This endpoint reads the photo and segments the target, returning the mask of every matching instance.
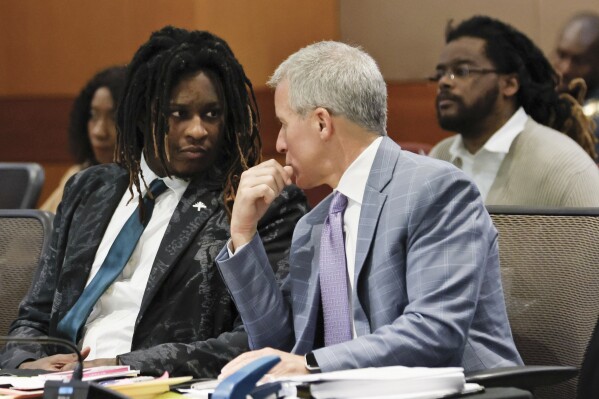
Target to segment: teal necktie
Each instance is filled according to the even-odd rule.
[[[143,198],[144,216],[142,224],[140,214],[140,207],[136,208],[117,236],[100,268],[90,283],[85,289],[74,305],[58,324],[57,331],[59,335],[76,343],[83,327],[93,307],[100,297],[122,272],[137,244],[152,215],[156,198],[165,191],[167,187],[161,179],[156,179],[151,182],[149,190],[154,198],[150,198],[147,193]]]

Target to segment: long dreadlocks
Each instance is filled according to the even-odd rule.
[[[519,89],[517,93],[517,101],[532,118],[539,123],[547,126],[566,134],[579,144],[594,160],[597,155],[595,151],[595,140],[592,121],[584,116],[580,102],[570,95],[557,92],[559,77],[541,51],[528,37],[514,28],[498,20],[484,16],[476,16],[464,21],[454,28],[451,23],[447,26],[446,35],[446,44],[463,36],[483,39],[486,43],[485,50],[487,56],[501,74],[518,74]]]
[[[154,155],[169,175],[167,137],[169,130],[169,106],[173,89],[186,75],[201,70],[207,71],[219,81],[214,84],[220,86],[224,111],[224,143],[217,167],[224,170],[223,189],[223,201],[230,216],[240,173],[261,161],[261,142],[258,129],[259,115],[252,86],[242,67],[225,41],[207,31],[193,31],[167,26],[152,34],[149,40],[138,49],[128,67],[124,95],[117,113],[118,130],[117,141],[117,162],[130,172],[129,192],[133,193],[133,185],[141,196],[140,177],[140,166],[141,152]],[[150,136],[152,142],[144,141]]]

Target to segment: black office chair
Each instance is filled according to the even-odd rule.
[[[26,294],[37,271],[40,258],[47,248],[52,229],[53,214],[45,211],[27,209],[29,210],[0,210],[0,335],[7,335],[10,324],[17,316],[18,306]]]
[[[599,314],[599,208],[569,209],[530,209],[490,206],[488,210],[499,233],[499,244],[502,280],[508,314],[516,345],[526,365],[564,367],[529,367],[504,370],[489,370],[467,376],[467,380],[489,386],[506,385],[534,389],[535,398],[576,398],[577,385],[576,372],[581,366],[586,348]]]
[[[0,163],[0,209],[28,209],[35,208],[43,185],[45,176],[42,166],[36,163]]]

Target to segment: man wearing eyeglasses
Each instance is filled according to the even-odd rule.
[[[476,183],[487,205],[511,205],[557,207],[574,207],[599,206],[599,171],[593,160],[585,151],[594,155],[592,132],[587,121],[574,111],[571,103],[559,96],[556,90],[557,76],[542,52],[523,34],[507,24],[484,16],[476,16],[448,29],[445,46],[431,80],[438,82],[436,102],[437,118],[442,129],[460,133],[442,141],[433,148],[431,156],[451,162],[465,171]]]

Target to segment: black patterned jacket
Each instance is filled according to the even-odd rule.
[[[192,375],[196,377],[215,377],[224,364],[248,348],[247,337],[239,321],[238,314],[213,260],[229,238],[229,224],[223,204],[220,185],[199,177],[190,183],[172,216],[153,265],[136,322],[132,343],[132,352],[120,355],[120,360],[145,374],[155,374],[166,370],[173,375]],[[76,175],[67,184],[62,201],[54,221],[54,229],[49,248],[42,261],[29,293],[21,304],[18,317],[11,326],[10,334],[14,336],[55,336],[57,324],[77,300],[84,288],[98,247],[112,215],[127,187],[129,179],[125,170],[113,164],[91,167]],[[295,224],[307,210],[306,198],[298,187],[291,186],[275,201],[258,226],[259,232],[279,277],[288,273],[288,253]],[[25,360],[39,358],[67,350],[60,348],[8,344],[0,358],[0,368],[15,368]],[[201,200],[207,207],[200,212],[192,206]]]

